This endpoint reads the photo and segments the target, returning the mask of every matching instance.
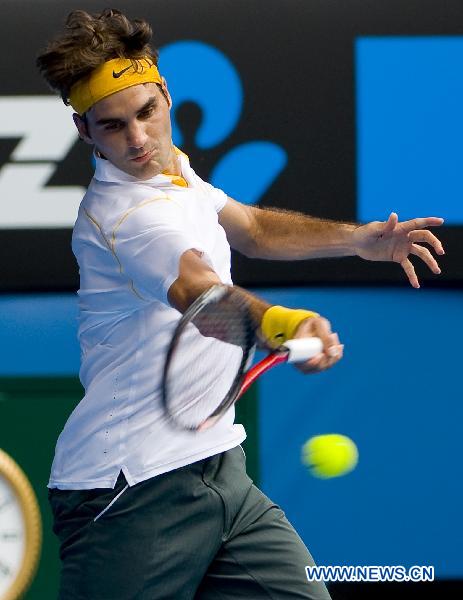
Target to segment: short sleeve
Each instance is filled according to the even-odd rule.
[[[227,202],[228,198],[226,194],[221,189],[217,188],[206,182],[202,182],[207,188],[210,195],[213,201],[216,212],[219,213],[224,207]]]
[[[215,187],[202,179],[192,170],[196,183],[203,191],[206,195],[212,202],[215,209],[216,213],[219,213],[224,207],[227,202],[228,198],[225,192],[220,189]]]
[[[185,251],[194,248],[199,251],[203,251],[200,245],[187,230],[181,208],[173,201],[165,199],[155,199],[143,203],[129,211],[122,217],[112,234],[113,250],[121,266],[122,272],[131,279],[135,287],[145,299],[147,295],[149,300],[158,300],[167,304],[167,292],[174,281],[178,278],[180,258]]]

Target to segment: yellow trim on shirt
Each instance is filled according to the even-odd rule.
[[[117,255],[113,250],[100,225],[92,215],[84,208],[84,211],[88,219],[96,226],[103,238],[110,251],[113,255],[117,262],[119,266],[119,270],[121,274],[124,274],[123,268],[121,263]],[[144,301],[148,301],[141,296],[134,286],[134,283],[132,279],[128,278],[129,280],[130,287],[134,294],[140,299]]]
[[[165,199],[170,200],[169,196],[163,196],[152,199],[143,201],[139,204],[125,212],[120,219],[113,230],[110,249],[116,258],[120,266],[120,271],[122,275],[123,269],[122,264],[120,260],[117,255],[115,248],[116,240],[116,231],[122,224],[129,215],[137,209],[145,206],[152,203]],[[135,289],[133,280],[130,280],[132,289],[137,296],[143,300],[148,301],[140,295]]]
[[[183,187],[189,187],[188,184],[184,178],[179,176],[170,174],[165,172],[161,173],[170,178],[172,184],[177,185]]]
[[[170,178],[172,183],[179,186],[184,187],[189,187],[187,181],[181,176],[169,173],[168,171],[163,171],[162,174]],[[181,155],[185,156],[188,161],[189,157],[182,151],[174,145],[172,147],[174,152],[177,156]]]

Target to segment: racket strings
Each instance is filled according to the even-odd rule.
[[[212,337],[227,343],[245,348],[254,343],[255,333],[256,328],[252,322],[250,317],[243,302],[239,299],[230,294],[218,302],[207,305],[192,321],[202,335],[206,337]]]
[[[165,399],[168,411],[173,418],[185,427],[193,427],[206,419],[217,407],[226,396],[235,378],[235,373],[239,370],[242,360],[243,352],[240,347],[209,338],[202,337],[197,332],[193,339],[183,335],[179,339],[175,350],[171,357],[165,383]]]
[[[170,347],[164,374],[164,404],[169,415],[183,427],[195,429],[212,415],[221,415],[229,408],[238,394],[242,377],[255,341],[255,326],[248,312],[242,302],[231,294],[225,294],[217,301],[205,303],[182,318]]]

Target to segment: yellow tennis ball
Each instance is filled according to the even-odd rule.
[[[356,445],[349,437],[339,434],[326,434],[312,437],[302,446],[302,462],[308,467],[314,476],[325,479],[341,476],[346,474],[353,470],[356,466],[358,461],[358,450]]]

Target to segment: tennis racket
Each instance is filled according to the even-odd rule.
[[[246,298],[234,292],[232,286],[214,285],[201,295],[183,314],[176,327],[167,352],[162,381],[162,402],[164,410],[169,419],[182,428],[194,431],[201,431],[215,424],[252,384],[257,378],[278,364],[306,361],[322,351],[323,345],[319,338],[300,338],[286,341],[282,346],[272,351],[250,369],[256,345],[256,325],[251,316]],[[213,367],[201,361],[202,351],[215,358]]]

